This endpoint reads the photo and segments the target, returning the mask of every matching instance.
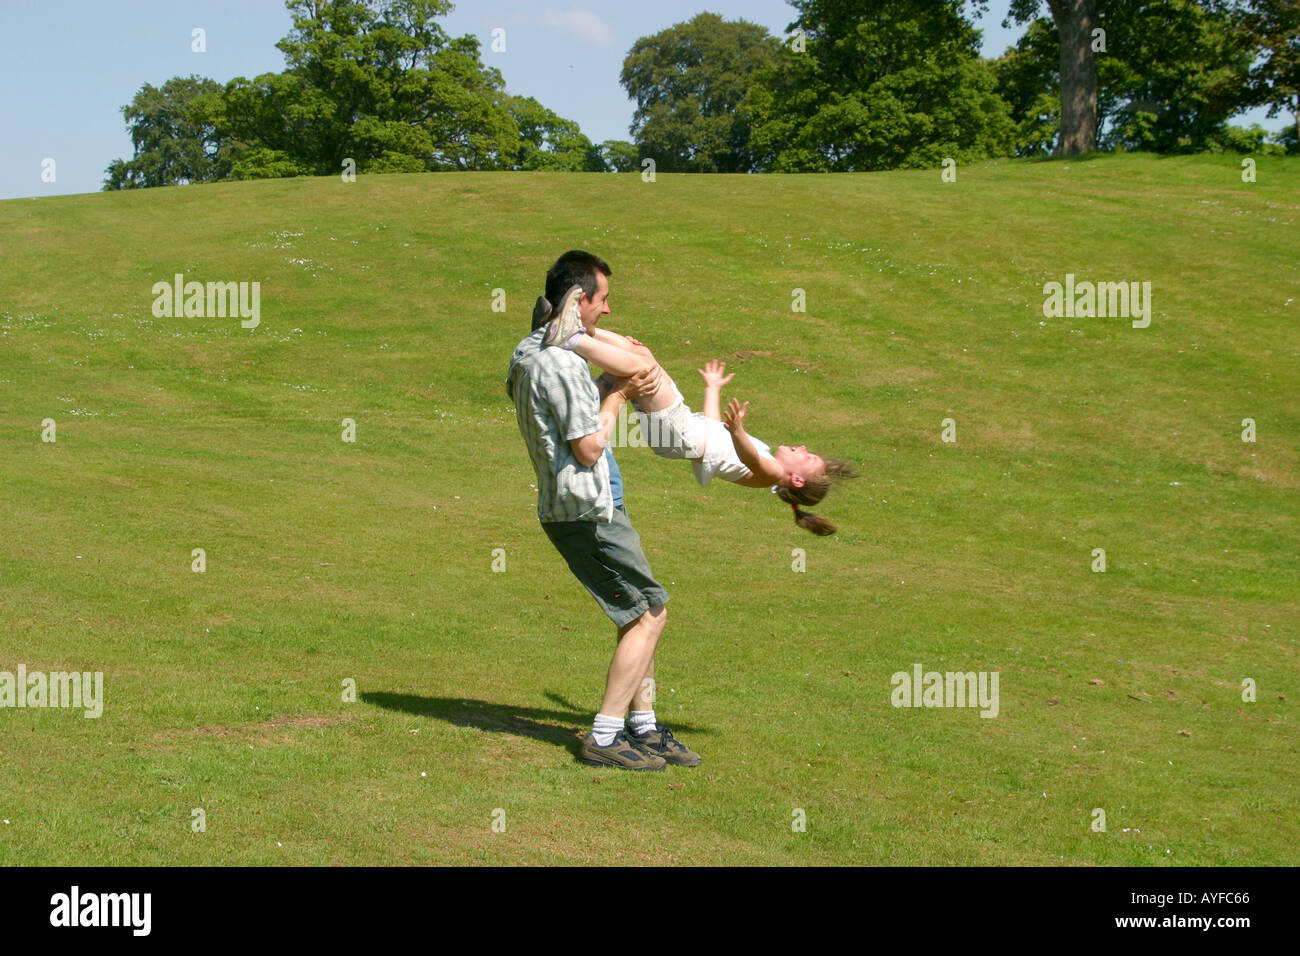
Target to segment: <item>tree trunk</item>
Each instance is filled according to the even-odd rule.
[[[1047,0],[1058,30],[1060,50],[1060,88],[1061,116],[1060,133],[1056,155],[1061,156],[1080,155],[1095,151],[1097,142],[1097,81],[1092,32],[1097,26],[1096,0]]]

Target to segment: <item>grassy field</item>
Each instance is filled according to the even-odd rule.
[[[1300,837],[1297,499],[1300,483],[1300,161],[1261,158],[1256,183],[1242,183],[1239,158],[1119,156],[1069,162],[1000,162],[961,169],[954,184],[932,171],[839,176],[415,175],[257,182],[0,202],[0,671],[102,671],[103,717],[63,708],[0,709],[0,864],[1295,864]],[[574,756],[599,700],[613,631],[537,527],[532,474],[502,380],[551,260],[577,246],[611,262],[611,327],[646,341],[696,404],[704,360],[727,360],[755,436],[854,460],[865,474],[814,509],[841,525],[830,539],[801,533],[771,495],[720,483],[702,491],[685,465],[621,449],[629,511],[672,602],[658,658],[658,715],[705,757],[702,767],[639,775],[583,767]],[[891,674],[924,670],[999,672],[1000,710],[892,707]],[[1120,317],[1044,318],[1044,284],[1078,280],[1151,282],[1151,326]],[[260,281],[261,321],[153,316],[154,282]]]

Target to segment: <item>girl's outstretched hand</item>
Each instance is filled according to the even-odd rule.
[[[743,422],[749,403],[748,401],[741,403],[737,400],[733,398],[729,402],[725,417],[725,424],[728,429],[733,432],[744,430]]]
[[[722,388],[732,380],[734,373],[724,376],[727,363],[714,360],[710,360],[704,369],[697,369],[704,379],[705,387],[713,387]]]

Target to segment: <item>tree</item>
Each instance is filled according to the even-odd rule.
[[[996,61],[997,92],[1010,106],[1012,117],[1016,124],[1016,154],[1020,156],[1049,156],[1060,134],[1060,102],[1057,66],[1059,60],[1057,32],[1049,19],[1039,19],[1031,23],[1015,48],[1009,50]]]
[[[1100,61],[1102,146],[1170,153],[1213,149],[1225,134],[1228,119],[1249,105],[1248,75],[1253,53],[1227,16],[1196,0],[1163,0],[1157,4],[1138,0],[1113,0],[1106,9],[1105,22],[1114,25],[1107,35],[1119,38]]]
[[[221,112],[221,85],[213,80],[196,76],[172,78],[158,88],[146,83],[122,110],[133,143],[133,158],[127,161],[114,160],[106,170],[105,189],[122,189],[216,181],[229,173],[229,164],[223,156],[222,143],[218,128]]]
[[[1170,152],[1220,148],[1228,119],[1248,104],[1247,75],[1251,59],[1250,49],[1224,13],[1194,0],[1109,0],[1098,16],[1094,146]],[[1072,155],[1063,145],[1064,111],[1056,94],[1064,84],[1059,72],[1059,32],[1044,18],[1032,22],[1015,49],[999,60],[999,91],[1012,105],[1018,124],[1020,152],[1031,152],[1050,147],[1055,139],[1059,155]]]
[[[1300,154],[1300,124],[1288,126],[1272,135],[1272,142],[1281,146],[1287,154]]]
[[[1300,142],[1300,4],[1293,0],[1240,0],[1233,6],[1232,13],[1261,57],[1250,74],[1253,105],[1267,105],[1269,117],[1278,115],[1285,108],[1293,114],[1295,139]],[[1289,137],[1278,142],[1289,142]]]
[[[1217,152],[1233,152],[1243,154],[1268,155],[1280,155],[1286,152],[1285,146],[1279,143],[1279,134],[1271,134],[1256,122],[1248,128],[1226,125],[1214,135],[1208,145],[1210,150]],[[1295,129],[1289,127],[1293,134]]]
[[[631,142],[620,140],[608,140],[601,143],[597,150],[603,163],[604,170],[615,172],[627,172],[639,170],[642,156],[641,151]]]
[[[737,111],[752,73],[776,60],[779,43],[764,27],[744,21],[726,21],[714,13],[701,13],[691,20],[637,40],[625,59],[619,81],[637,105],[630,132],[643,154],[654,158],[658,169],[665,171],[717,172],[750,172],[755,166],[749,147],[750,129],[746,116]]]
[[[161,91],[145,85],[125,111],[136,146],[136,158],[111,164],[105,188],[201,181],[207,179],[337,174],[349,159],[360,172],[529,168],[604,169],[599,153],[575,125],[534,102],[509,97],[500,73],[483,65],[476,37],[449,38],[435,20],[452,9],[449,0],[286,0],[293,27],[278,45],[286,59],[286,71],[232,80],[223,88],[209,80],[172,80]],[[521,137],[520,120],[527,126],[527,141]]]
[[[597,149],[581,131],[577,123],[560,117],[531,97],[511,97],[509,103],[510,113],[519,131],[520,147],[511,168],[526,170],[589,171],[604,171],[605,165]]]
[[[478,40],[470,35],[451,40],[434,20],[451,9],[449,0],[286,0],[293,17],[293,30],[277,45],[285,54],[289,73],[298,76],[329,105],[324,112],[313,111],[317,149],[310,155],[295,157],[324,171],[336,171],[346,157],[356,160],[359,169],[506,169],[519,147],[517,127],[511,118],[501,74],[480,62]]]
[[[233,178],[272,178],[283,175],[323,174],[337,170],[321,159],[332,152],[332,136],[339,135],[331,122],[336,107],[326,93],[314,87],[301,75],[290,73],[262,75],[251,81],[238,77],[227,84],[224,91],[221,124],[233,165]]]
[[[755,72],[743,108],[753,121],[752,146],[763,168],[775,171],[844,171],[936,166],[946,157],[966,162],[1012,152],[1015,133],[1006,102],[996,95],[993,67],[978,56],[978,33],[961,14],[961,0],[930,0],[921,4],[895,0],[791,0],[800,15],[792,26],[804,49],[788,44],[774,65]]]
[[[1097,0],[1047,0],[1047,5],[1057,29],[1060,87],[1060,130],[1056,154],[1064,156],[1085,154],[1096,150],[1098,125],[1097,108],[1097,76],[1094,55],[1094,30],[1098,29]],[[1008,19],[1002,24],[1008,27],[1011,20],[1021,23],[1029,23],[1037,19],[1041,0],[1012,0]]]

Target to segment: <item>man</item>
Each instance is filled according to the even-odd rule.
[[[539,521],[550,540],[617,628],[617,644],[609,669],[603,698],[591,732],[584,740],[580,758],[584,763],[636,770],[662,770],[667,763],[698,766],[700,757],[672,736],[670,729],[658,724],[653,710],[654,654],[665,625],[668,594],[654,578],[623,504],[621,475],[607,442],[624,402],[656,390],[661,372],[657,367],[632,378],[612,383],[603,401],[583,359],[569,350],[542,346],[551,308],[575,285],[583,289],[578,304],[584,328],[593,334],[603,316],[609,314],[609,265],[592,254],[575,250],[563,254],[548,272],[544,295],[534,313],[533,331],[518,344],[511,361],[506,386],[516,405],[518,422],[537,477]]]

